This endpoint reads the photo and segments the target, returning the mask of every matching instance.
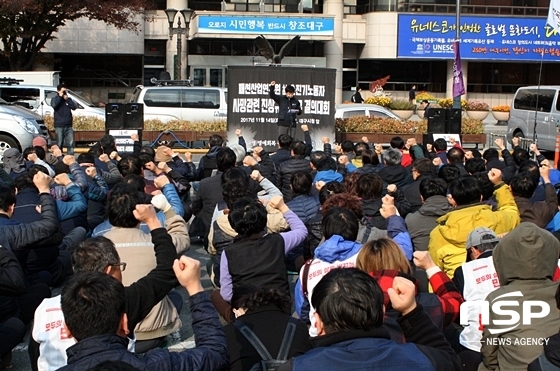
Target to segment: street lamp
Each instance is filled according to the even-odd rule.
[[[190,9],[184,9],[180,11],[171,8],[165,10],[168,19],[169,27],[169,37],[171,41],[175,33],[177,36],[177,53],[178,57],[177,66],[178,73],[177,74],[178,80],[182,79],[181,73],[182,67],[182,35],[185,34],[188,43],[189,26],[192,15],[194,11]],[[181,16],[178,19],[177,27],[174,27],[174,20],[177,13],[180,13],[185,22],[185,27],[183,28],[181,24]],[[186,56],[187,57],[186,61],[187,69],[188,67],[188,52]],[[188,70],[187,72],[187,80],[188,78]]]

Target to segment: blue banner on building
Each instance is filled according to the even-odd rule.
[[[292,35],[311,36],[334,36],[334,18],[320,17],[322,18],[312,17],[264,16],[227,15],[198,15],[198,33],[227,34],[253,34],[257,35],[264,34]]]
[[[466,60],[476,60],[539,61],[544,53],[544,61],[560,61],[560,35],[547,25],[545,18],[518,18],[461,16],[460,28],[461,32],[461,59]],[[398,24],[398,40],[397,57],[404,58],[450,59],[454,58],[453,43],[456,34],[455,17],[451,16],[400,14]]]

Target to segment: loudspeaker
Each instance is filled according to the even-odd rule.
[[[122,129],[124,125],[124,104],[120,103],[107,103],[105,106],[105,126],[106,130],[115,129]]]
[[[456,109],[452,108],[447,110],[447,122],[446,129],[445,133],[454,134],[460,134],[461,132],[462,109]]]
[[[446,133],[446,120],[447,116],[446,114],[446,110],[441,108],[429,108],[426,113],[426,116],[428,120],[428,124],[427,129],[428,133],[438,133],[436,134]]]
[[[140,103],[127,103],[125,106],[124,129],[132,129],[143,130],[144,121],[143,110],[144,105]]]

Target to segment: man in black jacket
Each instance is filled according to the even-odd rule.
[[[26,332],[26,325],[33,319],[33,313],[35,309],[45,297],[49,297],[51,293],[49,287],[43,284],[28,286],[25,274],[15,256],[7,249],[0,247],[0,340],[0,369],[7,368],[11,358],[11,352],[14,347],[21,342]]]
[[[125,289],[120,282],[113,277],[97,272],[88,272],[74,276],[62,291],[61,306],[65,319],[65,327],[70,335],[79,342],[67,350],[68,358],[68,365],[59,369],[77,371],[90,370],[104,361],[121,361],[136,369],[160,371],[182,370],[217,371],[228,369],[228,354],[226,341],[218,316],[200,282],[200,262],[183,255],[180,260],[174,260],[173,269],[182,286],[187,290],[191,307],[193,332],[196,339],[196,348],[183,350],[179,352],[171,352],[167,349],[152,350],[142,357],[127,351],[127,336],[131,328],[127,323],[127,303],[124,297]]]
[[[50,246],[59,244],[63,238],[60,228],[56,203],[50,193],[49,185],[52,179],[43,172],[37,172],[33,178],[33,182],[37,188],[39,194],[40,220],[30,223],[24,224],[12,219],[16,202],[16,190],[12,186],[0,185],[0,245],[5,248],[13,252],[22,266],[25,273],[26,269],[26,263],[29,252],[29,248],[35,248],[43,246]]]
[[[382,370],[412,370],[417,369],[455,371],[462,370],[459,358],[429,317],[415,301],[416,288],[413,282],[397,276],[388,292],[392,308],[401,313],[396,320],[401,327],[407,344],[397,344],[391,340],[388,332],[383,326],[383,293],[378,283],[368,274],[355,268],[332,269],[314,288],[311,300],[315,310],[316,325],[319,335],[311,340],[314,349],[301,356],[296,357],[279,367],[278,371],[319,369],[328,370],[367,369],[366,365],[373,365]]]
[[[291,146],[291,155],[290,159],[282,163],[276,172],[276,184],[284,196],[284,201],[287,202],[293,198],[293,192],[291,188],[291,176],[297,171],[304,171],[310,173],[312,170],[311,165],[309,160],[305,158],[307,148],[306,143],[299,141],[294,141]],[[306,125],[302,125],[302,128],[306,129]]]
[[[300,101],[294,98],[295,88],[291,85],[287,85],[285,88],[285,96],[280,96],[275,93],[275,81],[271,81],[269,88],[269,95],[279,107],[278,114],[278,135],[287,134],[293,137],[294,133],[292,129],[296,127],[296,115],[301,115],[302,111]]]
[[[125,294],[127,306],[128,328],[129,333],[133,334],[135,326],[150,312],[154,305],[161,301],[178,283],[171,268],[176,255],[175,248],[171,238],[158,219],[152,205],[137,205],[134,214],[138,221],[146,223],[151,231],[156,258],[156,267],[145,276],[131,285],[125,288]],[[32,366],[34,370],[41,369],[56,369],[66,364],[66,349],[75,344],[75,340],[67,336],[61,327],[49,328],[49,324],[64,320],[60,307],[60,296],[43,301],[35,313],[35,321],[29,346],[29,353]],[[105,273],[122,281],[122,272],[126,267],[126,263],[121,261],[113,243],[105,237],[96,237],[85,241],[72,251],[72,263],[75,275],[93,271]]]
[[[436,169],[431,160],[427,158],[421,158],[414,160],[412,166],[412,174],[413,182],[403,188],[404,197],[409,201],[411,208],[410,213],[415,212],[422,207],[423,203],[420,192],[420,184],[421,180],[435,176],[436,176]]]

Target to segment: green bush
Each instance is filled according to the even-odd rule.
[[[391,101],[391,102],[388,107],[392,110],[414,110],[415,106],[415,105],[411,103],[407,100],[401,99],[402,100],[397,100]]]

